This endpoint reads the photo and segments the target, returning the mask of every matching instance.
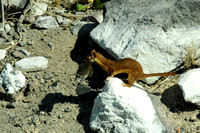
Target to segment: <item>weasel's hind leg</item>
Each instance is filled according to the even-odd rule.
[[[135,79],[134,75],[130,74],[128,76],[128,83],[122,83],[122,86],[126,87],[130,87],[133,86],[133,85],[135,81]]]

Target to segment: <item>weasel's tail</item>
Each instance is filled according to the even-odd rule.
[[[177,72],[171,72],[167,73],[159,73],[145,74],[144,75],[143,74],[144,78],[156,76],[172,76],[178,74]]]

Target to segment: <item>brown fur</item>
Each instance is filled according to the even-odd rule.
[[[145,74],[143,73],[143,69],[141,65],[135,60],[130,58],[125,58],[120,60],[114,61],[110,60],[106,58],[102,55],[94,50],[93,49],[88,57],[87,57],[90,62],[96,62],[99,66],[100,64],[101,68],[105,70],[108,74],[108,76],[106,80],[108,80],[113,77],[113,76],[121,73],[125,73],[128,74],[128,83],[123,83],[122,85],[126,87],[131,87],[134,83],[136,81],[140,80],[144,78],[155,76],[169,76],[178,74],[176,72],[162,73]]]

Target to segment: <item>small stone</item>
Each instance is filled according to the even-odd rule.
[[[19,47],[20,46],[22,47],[26,45],[26,42],[20,41],[19,43]]]
[[[11,42],[10,40],[10,44],[13,45],[16,43],[12,40]]]
[[[7,51],[3,49],[0,49],[0,60],[4,59],[6,55],[6,53]]]
[[[11,27],[14,27],[15,25],[11,20],[9,23]]]
[[[40,81],[41,84],[44,84],[45,82],[46,81],[42,78]]]
[[[34,2],[36,3],[32,6],[31,11],[34,16],[38,16],[44,14],[42,13],[46,12],[48,5],[45,3]]]
[[[11,30],[11,26],[9,24],[5,24],[4,28],[5,28],[6,33],[7,33]]]
[[[16,107],[16,103],[14,102],[10,102],[6,107],[6,108],[11,109],[17,108]]]
[[[54,48],[54,44],[51,42],[49,42],[48,45],[53,51]]]
[[[47,68],[48,60],[48,59],[42,56],[38,56],[34,57],[30,57],[26,58],[20,60],[15,63],[15,67],[20,69],[24,71],[36,71],[43,70]]]
[[[5,30],[1,30],[3,31],[0,31],[0,37],[2,37],[6,39],[8,38],[8,37]]]
[[[1,37],[0,38],[0,42],[1,44],[6,41],[5,40],[5,39]]]
[[[59,15],[56,17],[57,22],[60,24],[62,24],[63,20],[63,17]]]
[[[42,115],[45,115],[45,112],[44,111],[40,111],[41,116]]]
[[[43,16],[45,17],[40,16],[33,24],[36,28],[46,29],[53,28],[58,28],[59,26],[56,20],[51,16]]]
[[[53,74],[47,71],[45,73],[44,79],[47,80],[53,77]]]
[[[197,119],[196,115],[192,115],[189,120],[190,122],[194,122],[198,120]]]
[[[28,15],[30,16],[26,16],[24,20],[25,23],[30,23],[31,24],[35,21],[35,17],[32,15]]]
[[[29,40],[28,43],[28,45],[33,45],[34,43],[34,41],[33,40]]]
[[[14,36],[15,32],[14,28],[11,28],[9,32],[8,31],[8,35],[13,36]]]
[[[24,56],[21,52],[17,51],[13,51],[12,54],[15,58],[23,58]]]
[[[62,24],[67,25],[69,25],[71,22],[71,20],[67,18],[63,18],[63,20]]]
[[[15,50],[19,51],[20,52],[26,56],[30,56],[31,54],[25,50],[21,48],[16,48]]]
[[[41,41],[43,41],[47,42],[47,40],[43,37],[42,36]]]

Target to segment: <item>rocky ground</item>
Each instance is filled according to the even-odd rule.
[[[107,57],[113,59],[103,50],[90,40],[88,34],[78,37],[71,34],[70,27],[65,27],[59,26],[59,28],[43,30],[31,27],[31,25],[23,24],[21,33],[27,43],[24,45],[18,45],[11,49],[9,49],[4,59],[0,61],[0,72],[4,68],[6,63],[10,63],[14,66],[15,62],[25,57],[16,52],[16,48],[21,48],[27,51],[32,55],[29,56],[45,56],[49,61],[47,69],[41,71],[29,72],[23,72],[26,78],[26,87],[14,96],[14,100],[7,95],[1,94],[0,101],[0,129],[2,133],[16,132],[17,133],[23,132],[27,133],[31,132],[35,133],[40,132],[62,133],[60,132],[73,133],[92,133],[89,127],[89,121],[94,99],[101,90],[107,74],[98,66],[94,64],[93,66],[94,72],[93,76],[81,82],[80,78],[76,78],[76,75],[69,75],[76,73],[81,62],[93,48],[100,52]],[[147,88],[150,93],[155,89],[154,93],[159,96],[168,117],[172,122],[177,130],[178,128],[183,133],[200,133],[200,110],[195,106],[184,101],[181,91],[177,84],[177,76],[176,76],[167,80],[161,80],[154,85],[148,86],[142,83],[141,84]],[[0,44],[0,49],[4,49],[10,45],[10,41]],[[81,94],[82,91],[87,93]]]

